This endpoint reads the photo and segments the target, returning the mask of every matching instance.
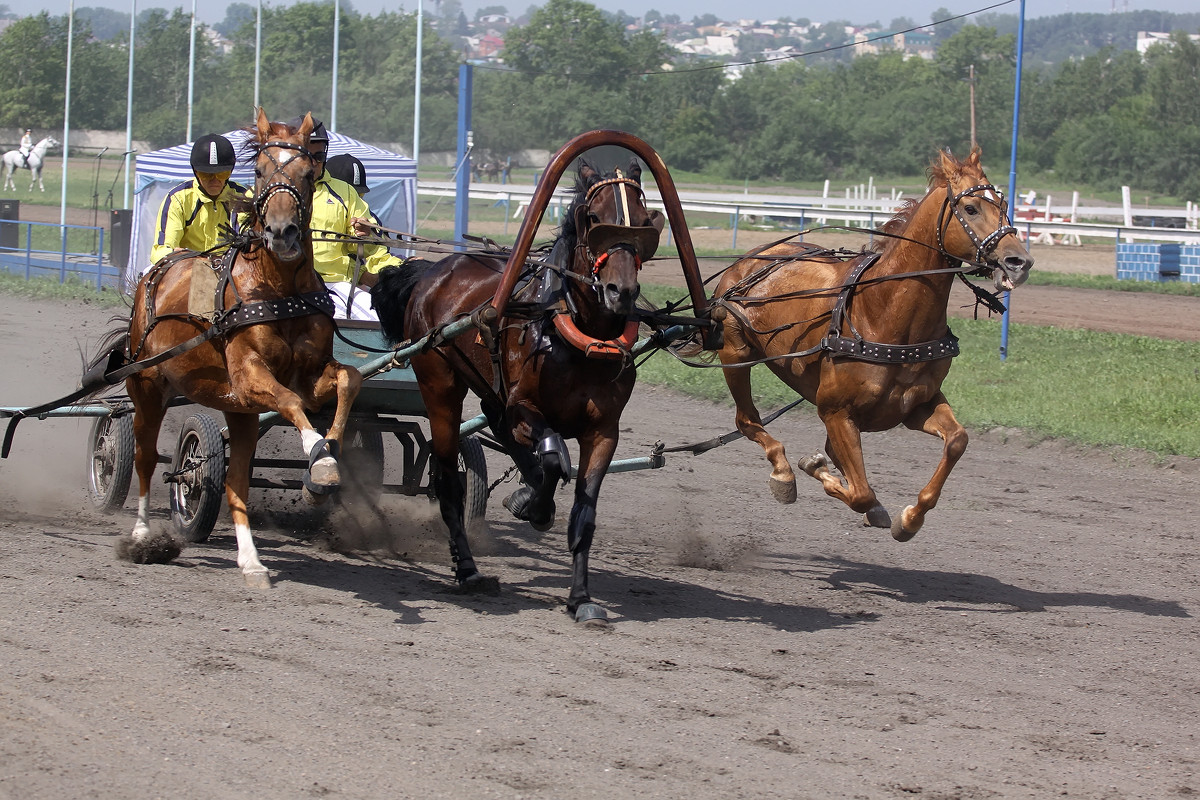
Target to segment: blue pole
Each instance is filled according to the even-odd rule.
[[[1016,72],[1014,84],[1014,97],[1009,179],[1007,196],[1009,201],[1009,223],[1011,226],[1016,194],[1017,150],[1020,113],[1020,96],[1023,56],[1023,39],[1025,15],[1025,0],[1021,0],[1016,51]],[[1005,292],[1004,297],[1005,312],[1002,316],[1000,355],[1001,362],[1007,360],[1011,301],[1011,292]]]
[[[471,172],[469,162],[471,149],[473,145],[473,133],[471,129],[471,112],[473,89],[473,67],[469,64],[461,64],[459,74],[459,102],[458,113],[455,224],[454,233],[456,240],[461,241],[468,231],[468,213]]]

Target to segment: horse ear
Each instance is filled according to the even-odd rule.
[[[589,164],[581,159],[578,171],[578,176],[585,186],[591,184],[595,179],[599,177],[599,173]]]
[[[636,182],[641,186],[642,169],[639,160],[635,158],[631,160],[628,170],[627,176]]]
[[[310,135],[314,127],[314,124],[312,119],[311,112],[306,113],[306,114],[298,132],[301,137],[306,138]]]
[[[259,141],[264,142],[268,140],[270,135],[270,122],[263,108],[260,105],[257,110],[256,129]]]
[[[981,151],[978,145],[973,146],[969,156],[965,164],[975,168],[980,168],[981,155]]]

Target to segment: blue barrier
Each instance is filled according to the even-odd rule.
[[[19,226],[18,247],[0,247],[0,270],[14,274],[23,274],[26,280],[37,277],[57,277],[60,283],[72,277],[93,285],[99,290],[106,286],[120,288],[122,280],[122,271],[107,262],[104,256],[104,229],[100,227],[4,220],[0,224]],[[75,251],[68,249],[68,237],[72,231],[89,232],[96,236],[96,249],[89,252]],[[57,229],[60,248],[53,250],[33,247],[34,229]]]
[[[1149,281],[1157,282],[1176,281],[1188,283],[1200,283],[1200,246],[1175,243],[1157,244],[1119,242],[1116,248],[1116,277],[1120,280]]]

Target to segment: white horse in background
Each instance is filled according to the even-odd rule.
[[[49,149],[57,146],[61,143],[52,136],[47,136],[35,144],[28,156],[28,164],[19,150],[10,150],[4,154],[3,159],[5,174],[3,185],[3,190],[16,189],[13,173],[20,168],[28,168],[31,172],[30,192],[36,183],[43,192],[42,172],[45,156]]]

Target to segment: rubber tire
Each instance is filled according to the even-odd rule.
[[[134,454],[135,448],[132,414],[96,418],[91,427],[88,440],[88,495],[94,507],[104,513],[112,513],[122,508],[127,497],[134,468]]]
[[[485,519],[488,497],[487,466],[483,447],[477,436],[471,435],[459,440],[459,477],[464,486],[464,529],[469,532],[476,526],[481,528],[486,525]]]
[[[172,472],[182,469],[184,464],[202,455],[211,456],[189,470],[180,482],[170,484],[171,523],[180,537],[189,543],[201,543],[207,541],[223,505],[226,462],[226,444],[219,425],[214,418],[206,414],[196,414],[186,420],[181,430],[171,467]]]
[[[382,432],[374,429],[351,426],[347,428],[343,440],[339,465],[343,473],[342,487],[335,497],[340,505],[352,505],[362,503],[373,507],[377,507],[382,494],[385,471],[385,453]]]

